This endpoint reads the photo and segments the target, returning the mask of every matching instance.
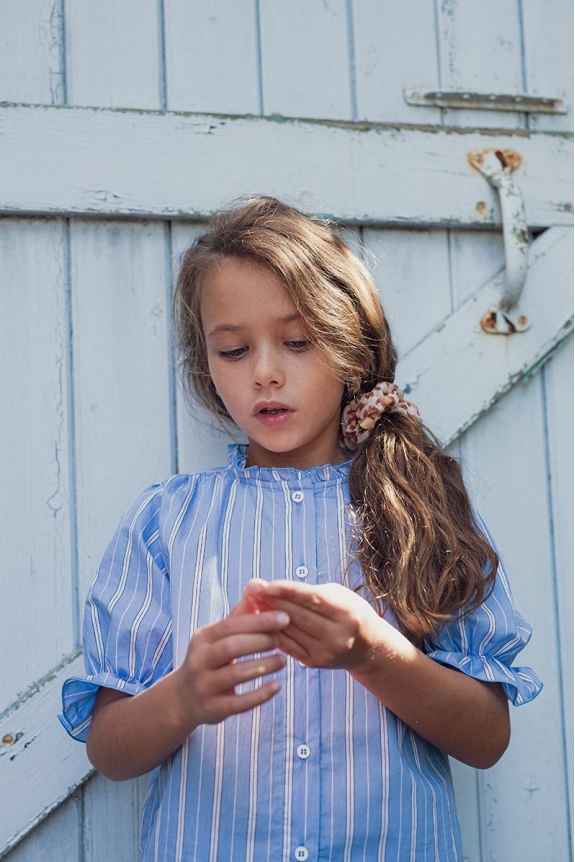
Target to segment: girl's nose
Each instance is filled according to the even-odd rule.
[[[253,372],[253,382],[255,387],[264,389],[273,386],[282,386],[286,380],[280,358],[276,352],[272,350],[263,350],[258,352],[255,360]]]

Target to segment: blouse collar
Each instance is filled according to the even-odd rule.
[[[228,449],[229,454],[228,461],[228,467],[238,476],[248,479],[271,482],[286,481],[310,482],[316,484],[337,480],[347,479],[352,459],[337,465],[328,464],[320,466],[316,466],[303,470],[286,467],[271,468],[254,466],[246,467],[247,453],[247,444],[229,444]]]

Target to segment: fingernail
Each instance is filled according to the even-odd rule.
[[[280,611],[276,613],[276,621],[281,625],[287,625],[290,621],[288,614],[282,611]]]
[[[281,683],[279,681],[275,680],[270,683],[270,688],[274,691],[279,691],[281,687]]]

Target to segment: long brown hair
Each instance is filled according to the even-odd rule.
[[[444,620],[458,612],[469,613],[482,603],[492,586],[498,563],[497,555],[475,522],[458,461],[443,452],[439,442],[417,417],[395,413],[382,415],[370,438],[355,453],[349,475],[350,494],[361,524],[356,540],[357,556],[368,586],[380,608],[390,608],[404,633],[416,642],[436,631]],[[179,351],[187,387],[197,400],[222,419],[231,420],[206,370],[205,343],[200,317],[201,281],[213,266],[229,258],[247,259],[269,267],[281,278],[314,342],[329,356],[345,385],[342,407],[356,395],[370,390],[379,381],[394,382],[397,355],[372,277],[360,259],[346,247],[329,221],[312,218],[271,197],[255,197],[242,200],[213,216],[206,230],[184,255],[176,287],[174,307]]]

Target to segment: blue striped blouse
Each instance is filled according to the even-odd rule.
[[[448,758],[401,721],[345,671],[309,669],[290,659],[280,674],[282,689],[269,703],[214,726],[202,726],[151,775],[142,816],[141,859],[147,862],[275,862],[293,860],[450,862],[463,859]],[[346,570],[351,518],[347,482],[349,464],[305,470],[246,467],[244,447],[231,447],[228,467],[174,477],[145,491],[127,513],[106,552],[87,599],[84,629],[86,676],[65,681],[61,721],[74,739],[86,740],[95,696],[100,685],[133,695],[145,689],[183,661],[191,634],[197,627],[224,617],[240,599],[250,577],[301,579],[313,584],[359,578],[358,570]],[[426,654],[481,680],[499,682],[516,705],[533,699],[542,686],[530,669],[509,666],[529,638],[531,629],[514,610],[505,574],[500,569],[493,594],[472,617],[447,623],[437,638],[424,643]]]

